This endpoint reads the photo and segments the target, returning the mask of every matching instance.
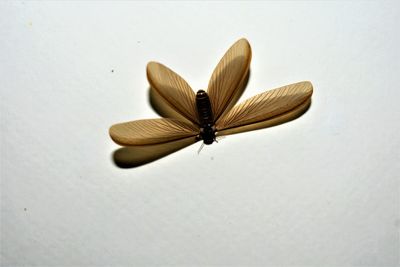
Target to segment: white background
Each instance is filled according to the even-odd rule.
[[[1,178],[1,260],[3,266],[144,266],[161,265],[202,266],[206,265],[275,266],[398,266],[399,262],[400,89],[399,78],[400,60],[399,48],[400,4],[395,2],[284,2],[223,3],[51,2],[1,2],[0,7]],[[108,127],[114,123],[158,116],[149,103],[145,66],[150,59],[162,62],[184,77],[194,89],[205,88],[214,67],[228,47],[241,37],[246,37],[252,45],[253,55],[250,81],[242,99],[272,88],[303,80],[311,80],[314,86],[313,102],[309,111],[297,120],[275,127],[226,137],[217,144],[205,147],[198,156],[198,143],[152,163],[135,168],[121,169],[113,163],[112,154],[119,147],[108,137]]]

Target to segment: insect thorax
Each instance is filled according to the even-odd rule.
[[[196,95],[196,105],[200,127],[200,131],[199,138],[203,140],[205,144],[212,144],[215,139],[215,134],[216,130],[214,124],[214,119],[210,100],[207,94],[204,90],[199,90]]]

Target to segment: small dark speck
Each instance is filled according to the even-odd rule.
[[[114,73],[114,69],[113,70],[112,68],[111,73]]]
[[[137,43],[141,43],[141,41],[137,41]]]
[[[214,160],[214,157],[209,158],[212,160]]]
[[[27,211],[27,208],[24,208],[24,211]]]

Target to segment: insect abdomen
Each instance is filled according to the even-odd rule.
[[[200,125],[203,128],[207,126],[213,126],[214,122],[213,113],[212,114],[211,104],[209,98],[207,94],[204,90],[199,90],[196,95],[196,103],[198,114]]]
[[[200,126],[200,132],[199,137],[203,140],[205,144],[212,144],[215,139],[215,134],[214,119],[212,111],[211,104],[210,100],[207,94],[204,90],[199,90],[196,95],[196,104]]]

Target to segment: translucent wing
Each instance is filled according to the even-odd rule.
[[[222,58],[215,69],[209,82],[207,93],[209,95],[215,120],[217,122],[219,117],[225,112],[227,112],[237,101],[243,91],[243,84],[247,76],[251,59],[251,49],[250,45],[246,39],[241,39],[232,45]]]
[[[121,145],[132,146],[154,145],[163,143],[188,137],[196,136],[199,132],[195,125],[172,119],[162,118],[158,119],[149,119],[133,121],[113,125],[109,131],[111,138],[117,143]]]
[[[116,164],[121,167],[126,168],[141,166],[142,165],[158,159],[174,152],[192,144],[198,140],[193,136],[168,142],[159,144],[152,145],[132,146],[123,147],[115,151],[113,157]]]
[[[285,86],[259,94],[234,107],[217,122],[216,127],[218,131],[218,135],[223,135],[230,134],[267,127],[273,125],[287,121],[294,118],[299,115],[310,105],[313,88],[310,82],[305,81]]]
[[[176,111],[176,109],[170,106],[170,105],[154,88],[150,87],[149,94],[149,98],[151,105],[156,112],[162,117],[165,118],[169,118],[176,119],[182,121],[189,122],[187,123],[192,123],[191,121],[186,118]]]
[[[149,62],[147,66],[147,74],[148,80],[151,86],[162,99],[172,108],[182,116],[193,123],[198,124],[197,112],[195,106],[195,93],[184,79],[167,67],[159,63],[155,62]]]

